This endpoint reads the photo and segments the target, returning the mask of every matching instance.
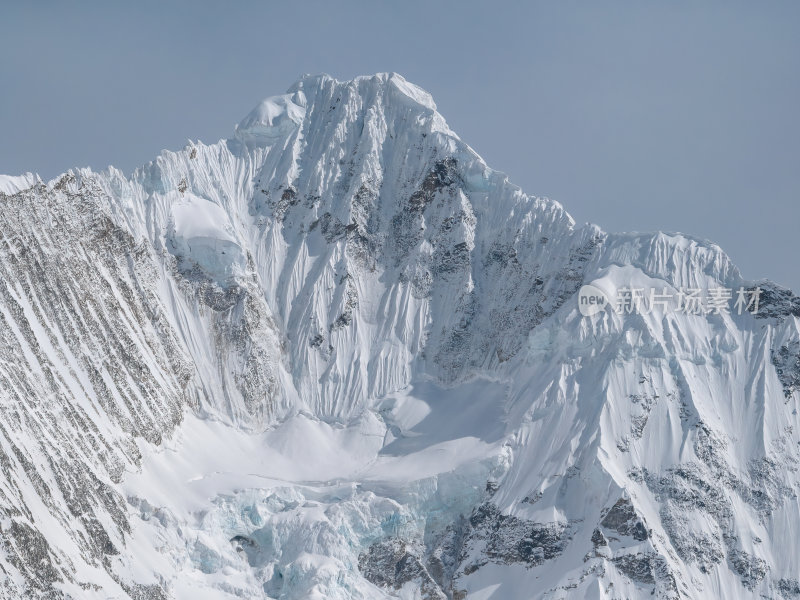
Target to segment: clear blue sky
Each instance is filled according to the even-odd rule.
[[[234,125],[263,97],[283,92],[301,73],[327,72],[340,79],[382,71],[396,71],[430,91],[451,127],[492,165],[530,193],[560,200],[578,222],[591,221],[610,231],[659,229],[689,233],[719,242],[749,278],[768,277],[800,292],[800,115],[800,2],[670,0],[511,2],[194,2],[28,2],[0,8],[0,173],[39,172],[47,179],[73,166],[118,166],[127,172],[155,157],[162,148],[180,148],[188,138],[211,142],[230,135]]]

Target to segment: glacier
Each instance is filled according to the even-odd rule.
[[[800,297],[770,281],[746,281],[718,245],[678,233],[608,233],[593,224],[578,225],[558,202],[525,194],[451,131],[429,93],[393,73],[339,81],[325,75],[303,77],[284,94],[266,99],[241,121],[229,139],[167,151],[131,174],[77,168],[46,183],[33,174],[0,177],[0,598],[224,599],[229,598],[321,599],[800,598],[800,431]],[[611,310],[583,317],[576,296],[583,284],[607,291],[627,286],[660,290],[761,288],[759,312],[617,314]]]

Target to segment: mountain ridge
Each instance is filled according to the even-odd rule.
[[[0,277],[3,397],[0,454],[6,597],[212,597],[349,598],[678,597],[792,595],[799,579],[790,537],[800,531],[797,509],[797,404],[800,394],[800,299],[776,285],[746,281],[719,246],[676,234],[609,234],[590,224],[579,226],[556,201],[526,196],[450,131],[428,94],[393,73],[340,82],[326,76],[303,77],[283,95],[266,99],[239,123],[231,139],[165,152],[127,177],[116,169],[71,171],[45,184],[33,175],[0,180]],[[576,295],[585,284],[665,290],[763,287],[761,314],[579,314]]]

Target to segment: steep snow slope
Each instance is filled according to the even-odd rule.
[[[0,496],[3,596],[98,598],[467,598],[800,597],[797,403],[800,398],[800,298],[765,281],[758,311],[695,314],[667,311],[580,314],[576,292],[586,283],[603,290],[751,289],[718,246],[676,234],[616,235],[576,225],[558,203],[528,196],[490,168],[448,128],[428,94],[395,74],[340,82],[324,76],[302,78],[286,94],[262,101],[225,141],[164,153],[128,178],[118,171],[74,171],[45,184],[33,175],[0,179],[0,350]]]

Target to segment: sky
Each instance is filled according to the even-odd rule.
[[[448,124],[493,167],[529,193],[559,200],[579,223],[594,222],[607,231],[677,231],[712,240],[724,248],[748,279],[769,278],[800,293],[800,115],[800,1],[669,0],[509,2],[435,1],[183,2],[61,2],[41,1],[0,5],[0,173],[39,172],[45,180],[77,165],[101,169],[112,164],[128,173],[166,149],[180,149],[188,139],[210,142],[231,136],[235,124],[264,97],[282,93],[302,74],[326,72],[339,79],[394,70],[431,92]]]

